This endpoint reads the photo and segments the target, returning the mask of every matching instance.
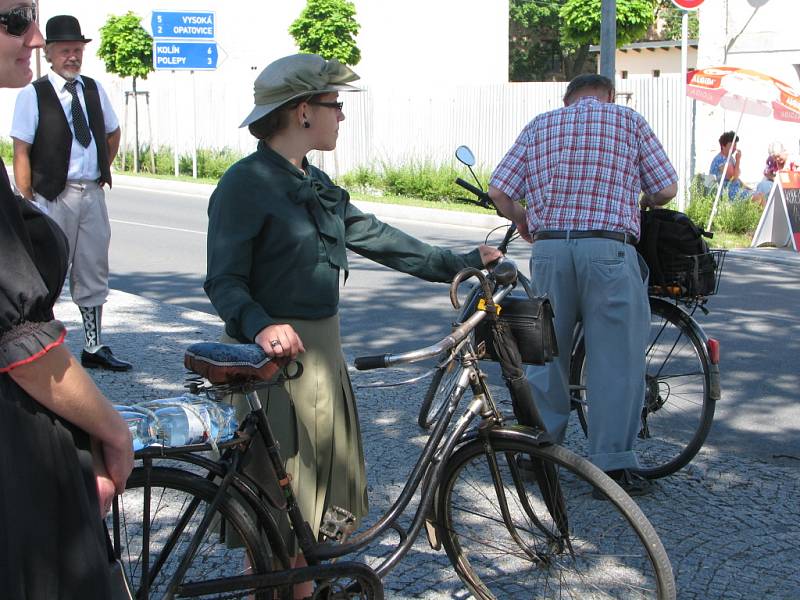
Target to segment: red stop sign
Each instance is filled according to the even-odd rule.
[[[701,5],[704,0],[672,0],[673,4],[674,4],[679,8],[683,10],[695,10]]]

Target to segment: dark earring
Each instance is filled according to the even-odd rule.
[[[303,127],[307,129],[308,128],[310,128],[310,123],[308,121],[304,121],[303,123]]]

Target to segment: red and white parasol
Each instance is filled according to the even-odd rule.
[[[687,96],[700,101],[740,114],[735,132],[737,135],[744,113],[762,117],[771,117],[777,120],[800,123],[800,92],[780,80],[756,71],[728,66],[721,66],[690,71],[687,77]],[[723,187],[721,180],[706,229],[710,229]],[[723,168],[723,180],[728,167],[730,159],[729,155]]]

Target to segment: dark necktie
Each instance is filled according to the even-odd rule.
[[[71,111],[75,136],[79,143],[84,147],[88,147],[91,141],[91,133],[77,94],[76,87],[76,81],[70,81],[65,84],[66,89],[70,92],[72,98]]]

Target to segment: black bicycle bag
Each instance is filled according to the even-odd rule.
[[[523,364],[542,365],[552,361],[558,352],[553,321],[554,315],[550,301],[545,297],[530,298],[526,295],[512,293],[500,303],[499,319],[508,324],[517,343]],[[491,323],[489,319],[483,319],[475,329],[476,344],[484,344],[487,358],[494,361],[498,360],[491,330]]]
[[[664,295],[693,296],[709,295],[715,292],[716,280],[716,260],[703,237],[711,238],[713,234],[705,231],[694,223],[686,214],[668,209],[653,209],[641,211],[641,232],[637,249],[647,263],[650,273],[650,286],[662,290]]]

